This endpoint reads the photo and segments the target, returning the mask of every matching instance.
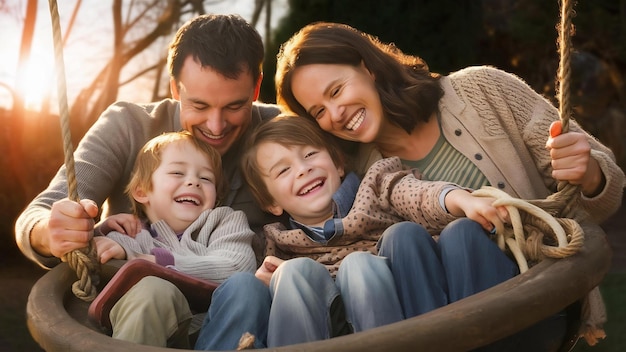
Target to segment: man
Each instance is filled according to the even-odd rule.
[[[45,268],[56,266],[64,254],[87,246],[93,235],[94,221],[106,200],[107,210],[102,216],[130,211],[130,201],[124,192],[138,151],[151,138],[164,132],[176,131],[184,128],[201,140],[216,148],[222,156],[225,178],[231,182],[227,194],[222,204],[245,212],[253,230],[258,233],[263,225],[277,220],[256,206],[239,172],[238,158],[244,137],[255,124],[278,114],[278,109],[273,106],[256,103],[262,78],[261,70],[264,53],[262,40],[257,31],[238,15],[204,15],[191,20],[179,29],[169,47],[168,60],[172,98],[151,104],[115,103],[104,112],[82,139],[75,152],[75,167],[80,203],[67,199],[67,181],[65,167],[61,167],[49,186],[33,200],[19,217],[15,225],[17,245],[27,257]],[[157,301],[152,295],[180,295],[180,291],[151,287],[138,290],[144,296],[125,300],[125,295],[119,303],[129,302],[128,308],[115,310],[129,313],[123,319],[137,318],[137,322],[147,325],[156,323],[140,318],[133,303]],[[178,318],[188,315],[188,307],[169,306],[152,308],[176,313]],[[177,342],[170,340],[189,323],[179,320],[179,331],[166,331],[169,345],[175,346]],[[145,337],[138,333],[135,342],[146,343]],[[162,300],[174,304],[170,298]]]

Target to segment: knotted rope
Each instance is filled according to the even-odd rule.
[[[79,201],[74,165],[69,118],[69,112],[67,100],[62,38],[57,4],[55,0],[49,0],[49,4],[52,22],[52,29],[55,52],[55,59],[57,78],[57,85],[62,135],[66,170],[68,186],[68,196],[70,200]],[[72,286],[72,290],[76,297],[88,302],[93,301],[97,294],[96,285],[98,284],[100,267],[97,258],[96,249],[92,239],[86,248],[78,249],[65,254],[61,259],[69,265],[76,273],[79,279]]]
[[[564,258],[578,252],[584,243],[584,234],[576,219],[579,209],[580,187],[565,181],[558,181],[557,192],[542,200],[534,200],[526,201],[514,198],[504,192],[492,187],[484,187],[474,192],[474,196],[495,198],[493,205],[506,207],[511,219],[511,225],[496,226],[496,241],[501,249],[505,250],[507,246],[515,258],[522,274],[530,267],[545,258]],[[569,120],[572,114],[570,96],[571,74],[571,37],[574,33],[574,27],[572,23],[574,0],[561,0],[561,13],[558,31],[559,35],[558,46],[560,57],[558,75],[557,97],[559,102],[559,116],[562,126],[561,133],[567,133],[569,129]],[[605,308],[597,286],[582,300],[582,317],[583,323],[577,335],[584,337],[589,345],[594,346],[599,339],[607,336],[601,326],[606,322]]]
[[[514,198],[504,192],[492,187],[485,187],[474,192],[474,196],[495,198],[493,206],[505,206],[511,218],[511,226],[496,228],[498,246],[504,251],[507,245],[515,257],[521,272],[525,272],[529,267],[528,260],[535,263],[546,257],[561,258],[575,254],[582,246],[584,238],[582,230],[576,221],[571,219],[577,211],[577,204],[580,197],[579,187],[568,182],[559,182],[556,192],[545,200],[526,201]],[[573,9],[573,1],[567,0],[562,0],[558,47],[560,55],[557,94],[559,102],[559,115],[562,125],[562,133],[566,133],[569,128],[569,120],[572,113],[570,98],[571,71],[570,67],[571,49],[571,36],[573,32],[572,18],[574,14]],[[552,239],[544,237],[545,233],[553,235]]]
[[[509,226],[504,226],[497,225],[496,234],[496,240],[500,249],[505,250],[507,246],[515,258],[521,273],[527,271],[529,267],[539,262],[545,258],[564,258],[577,253],[584,243],[584,235],[581,227],[575,219],[563,218],[556,218],[540,207],[527,201],[512,197],[505,192],[493,187],[484,187],[472,193],[476,197],[491,197],[496,199],[492,204],[497,207],[504,206],[508,211],[511,221]],[[544,200],[554,204],[542,204],[549,208],[560,208],[567,199],[560,197]]]

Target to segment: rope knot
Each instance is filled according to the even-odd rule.
[[[584,237],[582,229],[576,220],[563,218],[556,218],[545,210],[531,202],[512,197],[506,193],[494,187],[484,187],[471,193],[477,197],[489,197],[497,199],[492,203],[494,207],[504,206],[507,210],[511,219],[511,224],[497,230],[497,240],[499,247],[503,250],[509,249],[515,258],[522,273],[545,258],[563,258],[577,253],[583,245]],[[576,195],[574,192],[565,192],[565,195],[560,195],[539,203],[544,206],[553,214],[563,213],[563,208],[571,206],[572,202],[567,202],[566,196]]]
[[[74,250],[64,255],[61,259],[65,262],[76,272],[78,279],[72,286],[72,291],[74,295],[84,301],[89,302],[93,301],[97,295],[97,289],[96,287],[99,283],[100,266],[97,260],[97,254],[95,246],[94,246],[91,241],[88,247]]]

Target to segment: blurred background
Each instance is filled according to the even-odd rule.
[[[117,100],[144,102],[158,100],[170,96],[166,66],[167,44],[179,26],[187,20],[201,13],[238,13],[254,25],[263,36],[266,47],[266,60],[260,101],[275,102],[273,79],[276,54],[280,45],[305,24],[320,20],[346,23],[396,45],[405,52],[421,56],[435,72],[446,74],[470,65],[492,65],[518,75],[556,105],[555,90],[558,59],[557,45],[560,1],[556,0],[399,0],[373,1],[351,0],[126,0],[63,0],[58,3],[62,31],[68,101],[70,108],[72,138],[75,145],[107,105]],[[0,351],[37,350],[38,346],[30,339],[24,318],[25,304],[30,287],[45,271],[24,259],[15,244],[13,228],[16,217],[32,198],[44,188],[63,161],[49,2],[33,0],[0,0],[0,195],[0,279],[4,288],[0,290]],[[626,0],[578,1],[575,7],[572,66],[574,117],[583,127],[612,149],[622,170],[626,168]],[[590,351],[626,351],[626,339],[621,332],[626,331],[626,263],[625,217],[621,211],[604,225],[614,250],[614,267],[602,287],[609,310],[609,337]],[[580,342],[576,351],[587,350]]]

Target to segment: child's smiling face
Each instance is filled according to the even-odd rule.
[[[148,191],[141,189],[133,191],[133,195],[136,200],[144,205],[145,212],[151,222],[163,220],[177,233],[182,232],[206,210],[214,208],[216,201],[216,193],[215,176],[210,161],[207,156],[197,149],[188,141],[179,141],[169,145],[162,150],[160,166],[152,173],[152,189]]]
[[[267,210],[276,215],[280,215],[284,210],[295,220],[309,226],[319,226],[332,217],[332,197],[341,185],[341,179],[344,175],[344,169],[337,167],[326,149],[309,146],[302,146],[296,145],[287,147],[273,142],[263,142],[257,149],[257,162],[261,170],[262,177],[269,192],[274,199],[274,205],[270,206]]]

